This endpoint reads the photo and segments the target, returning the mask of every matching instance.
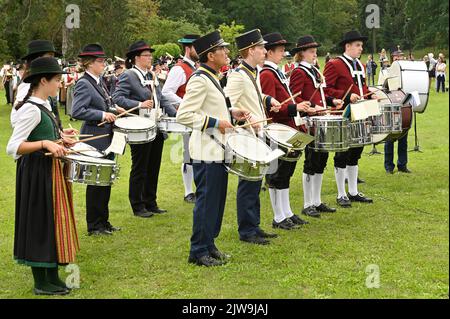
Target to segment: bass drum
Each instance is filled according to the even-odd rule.
[[[402,125],[402,132],[397,132],[391,133],[381,142],[388,141],[395,141],[399,139],[405,135],[411,127],[412,121],[413,112],[411,104],[407,103],[402,105],[401,111]],[[407,95],[401,90],[395,90],[393,91],[376,91],[375,94],[379,97],[379,101],[380,105],[391,104],[401,104]],[[374,91],[377,89],[375,88],[369,88],[369,90]]]
[[[419,106],[413,108],[413,112],[423,113],[425,110],[428,103],[430,84],[428,70],[424,61],[394,61],[388,71],[389,79],[387,79],[389,90],[393,91],[401,89],[406,94],[416,91],[419,93],[420,101],[421,102]]]

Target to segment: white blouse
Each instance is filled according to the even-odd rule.
[[[41,121],[41,113],[40,109],[36,106],[30,103],[26,103],[18,110],[13,109],[14,114],[15,115],[11,114],[11,124],[13,128],[13,132],[10,138],[6,148],[7,154],[12,156],[15,160],[19,159],[22,155],[17,154],[18,149],[21,144],[26,141],[31,133]],[[49,102],[36,97],[30,97],[29,100],[39,104],[43,105],[50,111],[52,111],[51,107]]]

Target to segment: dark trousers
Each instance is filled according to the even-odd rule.
[[[329,153],[327,152],[320,152],[313,150],[308,144],[305,149],[305,158],[303,172],[306,174],[310,175],[319,174],[323,174],[328,161]]]
[[[111,186],[96,186],[88,185],[86,189],[86,216],[87,226],[88,232],[104,228],[108,225],[109,215],[109,210],[108,206],[110,198],[111,192]]]
[[[237,194],[237,209],[238,231],[241,238],[247,238],[256,235],[259,229],[260,219],[260,200],[259,195],[262,183],[262,181],[248,181],[241,179],[239,179]]]
[[[10,83],[10,81],[5,81],[4,86],[5,92],[7,103],[8,104],[12,103],[14,101],[11,101]]]
[[[368,81],[368,85],[373,85],[374,87],[375,83],[375,74],[371,73],[372,74],[367,74]]]
[[[297,162],[290,162],[282,160],[278,160],[278,166],[277,171],[273,174],[266,175],[266,181],[269,186],[278,189],[286,189],[290,187],[290,180],[293,175],[294,174]]]
[[[438,93],[440,90],[440,88],[442,88],[442,92],[446,93],[445,92],[445,76],[443,75],[438,75],[436,79],[436,89]]]
[[[227,192],[228,175],[223,164],[219,163],[193,163],[194,180],[196,187],[196,201],[193,213],[193,227],[191,239],[190,257],[197,258],[208,255],[211,250],[216,248],[213,240],[218,237],[221,228],[225,205]]]
[[[129,187],[129,197],[130,203],[134,213],[139,212],[145,209],[150,210],[157,207],[157,187],[164,141],[163,135],[158,133],[154,141],[144,144],[136,144],[130,145],[132,158],[132,166],[130,174]]]
[[[408,138],[408,134],[398,140],[398,153],[397,168],[403,169],[407,167],[408,157],[407,158],[408,152],[408,147],[407,142]],[[394,160],[394,142],[386,141],[384,147],[384,166],[387,171],[391,171],[395,169]]]
[[[363,151],[364,147],[360,147],[356,148],[350,148],[348,151],[344,152],[336,152],[334,158],[334,165],[336,168],[340,168],[344,169],[347,165],[350,166],[357,166],[360,158]]]

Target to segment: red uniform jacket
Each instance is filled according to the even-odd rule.
[[[312,98],[311,102],[312,106],[318,105],[326,107],[327,105],[332,106],[333,97],[326,95],[325,90],[324,91],[325,95],[326,103],[323,103],[321,94],[320,90],[316,90],[313,80],[306,72],[306,71],[299,67],[297,67],[292,73],[290,80],[290,88],[293,94],[297,94],[295,93],[300,92],[302,93],[296,97],[296,102],[300,103],[304,101],[308,101]],[[319,83],[320,79],[318,75],[316,78],[317,83]],[[312,74],[314,75],[313,71],[311,70]]]
[[[291,97],[286,84],[282,83],[280,76],[274,68],[268,65],[264,65],[264,67],[260,74],[260,80],[261,88],[263,93],[272,97],[276,99],[280,103]],[[269,112],[269,117],[273,118],[273,122],[284,124],[296,129],[298,129],[293,118],[297,115],[296,103],[295,105],[291,100],[290,102],[283,104],[279,111],[280,112]]]
[[[325,66],[324,73],[325,79],[326,77],[327,86],[325,89],[325,93],[329,95],[337,98],[342,99],[346,93],[351,84],[352,88],[345,101],[346,104],[350,103],[350,98],[351,92],[360,96],[360,92],[357,80],[353,78],[347,65],[340,58],[336,58],[330,60]],[[370,92],[369,91],[364,77],[359,77],[361,78],[363,93],[364,95]],[[363,73],[365,70],[363,66]],[[348,63],[352,66],[351,62]]]

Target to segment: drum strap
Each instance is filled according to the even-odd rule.
[[[28,103],[32,104],[36,106],[43,112],[52,120],[54,128],[55,133],[58,139],[62,137],[61,136],[59,130],[59,129],[63,130],[62,129],[58,124],[58,122],[54,114],[45,107],[45,106],[35,102],[28,100],[25,102]]]
[[[107,110],[112,106],[112,102],[111,98],[103,85],[103,82],[101,78],[99,84],[88,74],[85,74],[80,80],[84,79],[90,83],[94,88],[103,98],[105,102],[106,106],[106,107],[105,111],[109,111]]]
[[[323,76],[313,65],[312,67],[312,72],[306,67],[300,64],[299,68],[303,70],[311,79],[315,88],[319,88],[320,94],[321,94],[322,104],[323,107],[326,107],[326,101],[324,91],[324,89],[322,88],[326,87],[325,81]],[[320,79],[320,83],[318,80],[315,74],[319,75]]]
[[[356,70],[351,66],[349,62],[345,57],[341,56],[337,57],[342,60],[346,65],[349,70],[352,77],[357,84],[360,92],[360,96],[364,96],[363,88],[363,84],[365,84],[365,75],[364,68],[362,64],[359,59],[356,60],[358,65],[359,65],[360,70]]]
[[[263,115],[264,113],[267,119],[270,116],[268,116],[266,108],[265,109],[264,105],[260,90],[258,86],[255,78],[251,73],[251,71],[247,69],[243,64],[239,69],[240,69],[245,72],[252,82],[254,86],[258,96],[260,107],[261,107],[263,111]]]

